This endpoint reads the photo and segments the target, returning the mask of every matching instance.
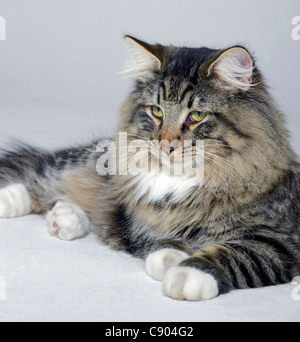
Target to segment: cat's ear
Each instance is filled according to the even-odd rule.
[[[229,90],[236,91],[248,91],[253,85],[253,77],[254,63],[252,58],[249,52],[245,48],[241,47],[234,47],[220,53],[217,57],[208,67],[206,73],[206,77],[214,79],[214,80],[219,86]]]
[[[120,73],[123,74],[130,74],[139,78],[147,78],[153,74],[153,72],[161,70],[161,64],[162,64],[160,55],[163,47],[159,45],[154,46],[149,44],[130,36],[125,36],[125,41],[128,46],[131,53],[132,57],[125,70]]]

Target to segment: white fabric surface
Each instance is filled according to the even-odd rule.
[[[171,300],[163,295],[161,283],[153,281],[145,273],[143,261],[126,254],[113,251],[101,243],[95,235],[91,234],[84,239],[71,242],[64,242],[48,235],[45,220],[35,215],[22,218],[7,220],[0,220],[0,276],[4,278],[6,283],[6,301],[0,301],[0,321],[145,321],[177,321],[181,322],[196,321],[300,321],[300,301],[293,300],[292,295],[295,285],[290,284],[281,286],[260,289],[236,291],[208,302],[182,302]]]

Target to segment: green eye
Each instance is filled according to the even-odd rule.
[[[194,111],[190,113],[190,116],[191,120],[197,123],[203,121],[206,116],[206,113],[198,111]]]
[[[151,112],[153,115],[154,116],[159,119],[162,119],[164,115],[163,111],[160,107],[156,106],[151,106]]]

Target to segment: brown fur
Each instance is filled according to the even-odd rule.
[[[71,176],[67,177],[60,185],[58,191],[61,196],[70,202],[75,204],[82,208],[91,218],[97,212],[99,199],[99,195],[101,191],[102,187],[102,182],[99,176],[96,172],[96,170],[87,170],[79,170],[78,172],[74,172]]]

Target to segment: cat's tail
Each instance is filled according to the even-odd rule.
[[[45,169],[47,165],[52,164],[54,159],[54,155],[50,153],[43,150],[34,148],[25,144],[19,143],[14,143],[12,147],[5,149],[0,149],[0,188],[11,185],[11,184],[20,183],[24,184],[33,182],[38,174],[42,174]]]

